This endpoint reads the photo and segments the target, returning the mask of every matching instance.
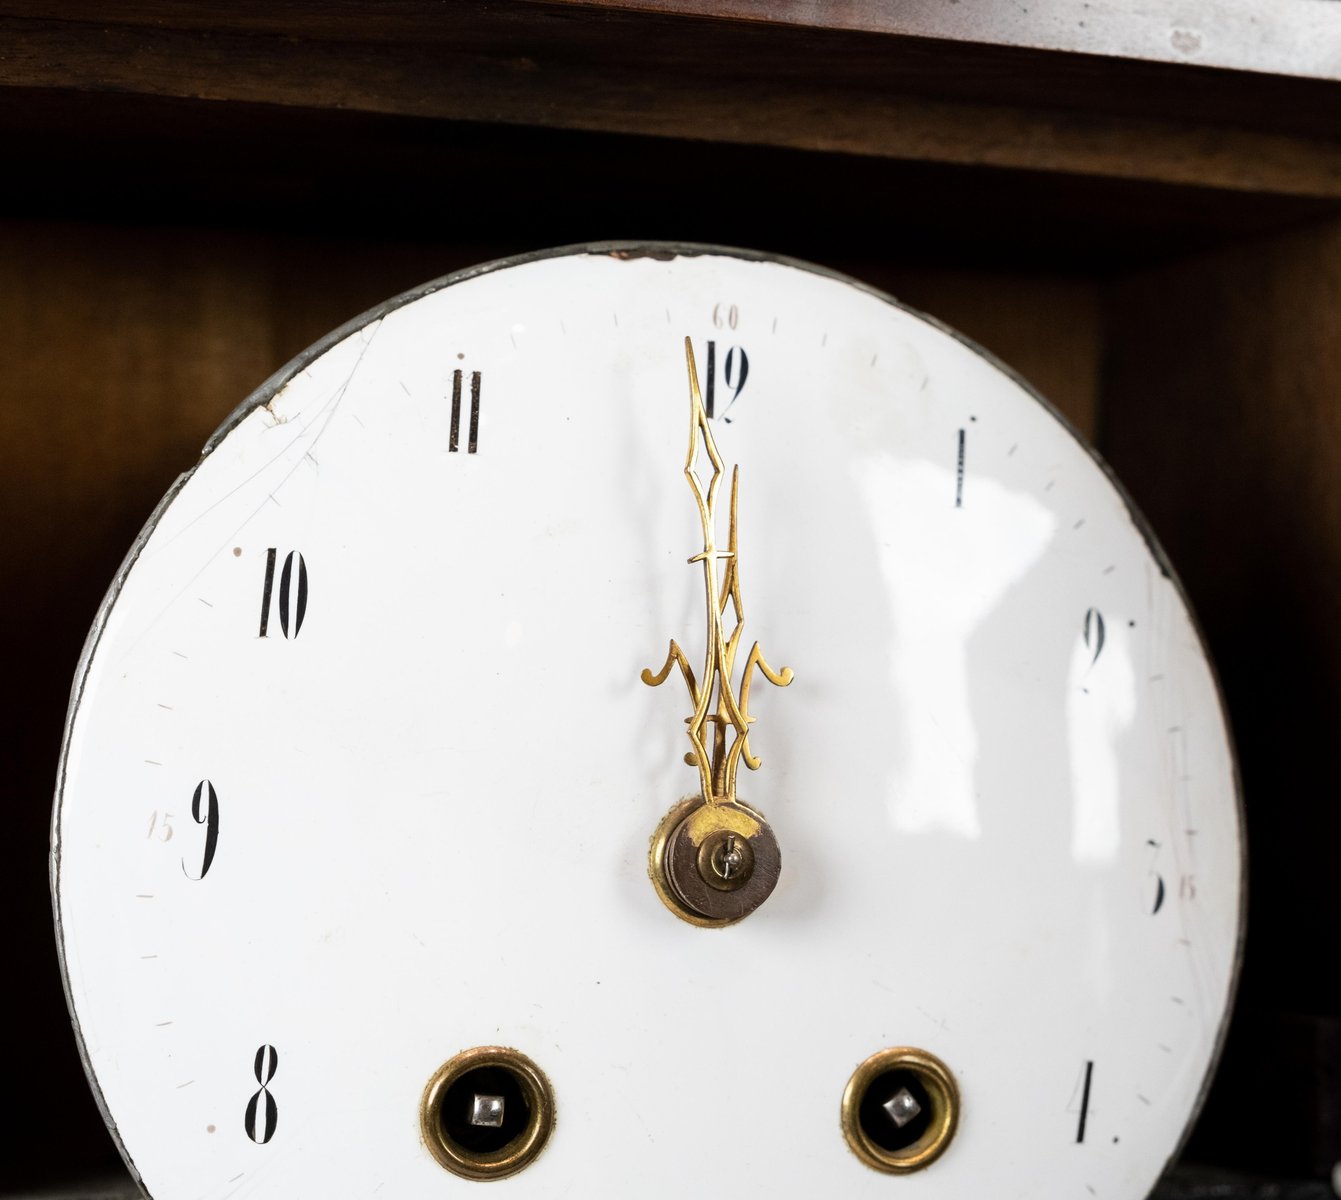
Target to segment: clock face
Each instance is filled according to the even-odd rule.
[[[508,1183],[514,1196],[862,1196],[1143,1197],[1179,1143],[1215,1057],[1237,969],[1242,851],[1235,768],[1217,688],[1185,599],[1130,505],[1072,432],[1016,378],[952,333],[851,281],[788,262],[699,249],[594,247],[506,262],[430,285],[344,328],[269,382],[236,413],[154,516],[95,624],[76,685],[54,819],[53,872],[60,941],[75,1026],[109,1122],[147,1192],[156,1197],[441,1197],[480,1186],[443,1166],[421,1125],[434,1073],[465,1050],[515,1048],[550,1087],[556,1119],[540,1154]],[[649,690],[673,636],[703,677],[705,524],[684,474],[687,433],[708,479],[707,439],[738,472],[736,567],[751,641],[795,674],[786,690],[754,683],[749,744],[763,769],[740,771],[739,801],[767,819],[782,859],[776,890],[748,918],[721,930],[678,920],[648,878],[648,842],[675,803],[700,792],[684,731],[695,706],[678,675]],[[860,1064],[891,1047],[909,1047],[948,1073],[957,1123],[935,1161],[895,1182],[852,1150],[844,1119],[893,1144],[931,1077],[875,1071],[860,1114],[841,1107]],[[465,1098],[465,1141],[550,1100],[508,1086],[506,1064]],[[705,433],[692,426],[685,335],[696,357]],[[728,480],[718,494],[718,554],[727,541]]]

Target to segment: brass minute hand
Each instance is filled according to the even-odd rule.
[[[674,665],[678,665],[687,685],[694,710],[687,722],[692,749],[685,760],[699,769],[703,803],[712,805],[736,803],[736,774],[741,760],[753,771],[762,763],[749,749],[749,691],[756,666],[773,685],[788,686],[794,675],[789,666],[776,671],[768,664],[756,640],[745,662],[737,694],[733,682],[735,659],[743,634],[744,611],[739,570],[737,513],[739,466],[732,471],[728,548],[720,552],[716,545],[716,505],[724,468],[702,402],[691,338],[684,338],[691,400],[690,438],[684,473],[696,500],[703,532],[703,550],[687,561],[702,562],[706,603],[707,641],[701,682],[678,643],[672,638],[664,665],[657,674],[645,668],[640,677],[652,687],[664,682]],[[714,468],[705,488],[697,469],[700,452],[705,453]],[[723,629],[728,602],[732,606],[734,623],[729,636]],[[706,726],[713,726],[711,752],[706,745]],[[718,583],[718,560],[726,561],[724,578]]]

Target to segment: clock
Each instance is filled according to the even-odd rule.
[[[510,259],[439,280],[354,320],[283,369],[235,411],[152,516],[95,620],[74,687],[53,819],[52,875],[59,944],[74,1026],[107,1122],[144,1190],[157,1199],[458,1196],[496,1179],[521,1196],[1109,1197],[1143,1197],[1180,1144],[1215,1060],[1236,980],[1242,924],[1242,827],[1234,757],[1215,678],[1185,597],[1151,534],[1103,465],[1025,382],[951,330],[848,278],[774,256],[692,246],[603,243]]]

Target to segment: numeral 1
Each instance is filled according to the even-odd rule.
[[[957,439],[957,455],[955,508],[963,508],[963,491],[965,468],[966,442],[966,432],[965,428],[959,428]]]
[[[1085,1064],[1076,1143],[1084,1143],[1090,1099],[1093,1070],[1094,1064],[1092,1060],[1087,1060]]]
[[[305,617],[308,595],[308,575],[305,562],[299,552],[293,551],[286,556],[281,572],[278,602],[281,630],[285,639],[298,637]],[[259,638],[268,637],[268,632],[277,550],[273,547],[268,549],[259,632]]]

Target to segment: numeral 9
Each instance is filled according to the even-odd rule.
[[[205,843],[199,875],[192,875],[184,858],[182,863],[184,874],[196,881],[203,880],[211,867],[216,852],[219,828],[219,810],[217,794],[210,780],[202,780],[195,789],[191,806],[191,815],[194,821],[205,826]]]

